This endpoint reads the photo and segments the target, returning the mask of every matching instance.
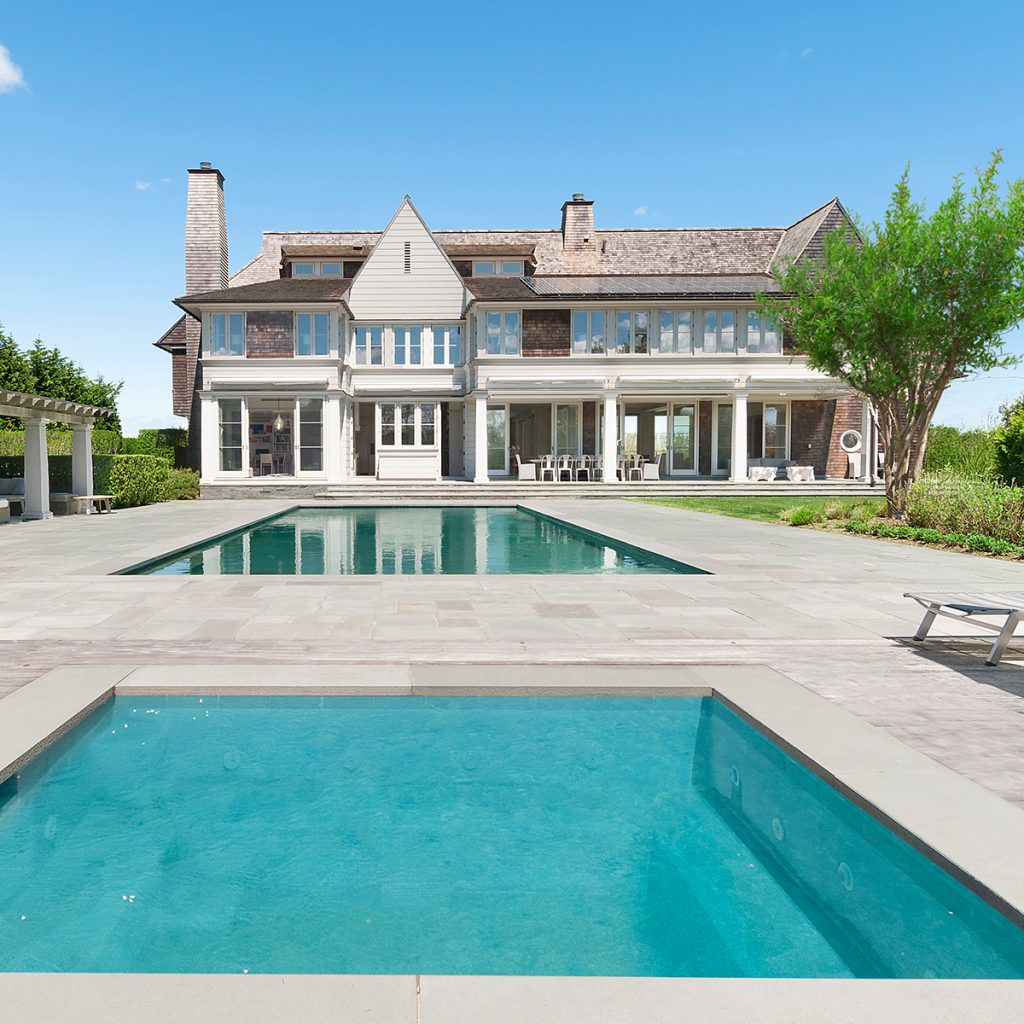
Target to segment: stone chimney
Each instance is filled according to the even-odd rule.
[[[586,200],[582,193],[575,193],[570,200],[562,205],[562,225],[563,251],[592,252],[597,249],[594,224],[593,201]]]
[[[227,288],[228,282],[228,249],[222,172],[203,161],[198,167],[188,169],[188,182],[185,243],[185,293],[190,294]],[[185,317],[186,340],[185,361],[186,393],[189,397],[189,463],[197,468],[200,461],[200,405],[197,392],[203,385],[198,363],[201,344],[201,323],[190,316]]]

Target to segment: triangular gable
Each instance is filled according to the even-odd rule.
[[[851,219],[838,198],[835,197],[787,228],[777,247],[769,269],[786,262],[791,263],[809,259],[813,260],[821,257],[825,237],[837,228],[846,225],[856,234],[856,230]]]
[[[462,277],[426,225],[410,199],[406,196],[372,251],[354,276],[347,295],[347,302],[355,320],[384,322],[457,320],[461,318],[466,302],[466,292]]]

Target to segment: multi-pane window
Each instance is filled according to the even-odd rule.
[[[461,364],[461,331],[458,325],[432,326],[433,350],[433,364],[438,366],[457,365]]]
[[[297,356],[327,355],[329,351],[329,315],[325,313],[300,313],[296,315],[295,352]]]
[[[316,264],[312,262],[295,262],[291,264],[292,272],[292,276],[296,277],[301,276],[314,276],[316,272]]]
[[[355,364],[360,365],[383,365],[383,328],[380,324],[372,326],[357,326],[355,334]]]
[[[299,429],[298,433],[299,455],[299,471],[322,472],[323,464],[322,431],[322,409],[323,403],[321,399],[301,399],[299,403]]]
[[[516,312],[488,312],[486,319],[486,354],[491,355],[518,355],[520,351],[520,314]]]
[[[394,342],[394,360],[396,365],[420,365],[422,361],[422,328],[418,326],[408,327],[397,326],[393,328]]]
[[[662,310],[659,315],[659,330],[657,351],[663,353],[692,353],[692,312],[688,310]]]
[[[572,316],[572,350],[574,354],[604,353],[606,345],[606,314],[602,311],[573,311]]]
[[[473,262],[473,276],[522,276],[524,272],[524,260],[481,260]]]
[[[379,406],[381,430],[381,447],[431,447],[435,445],[436,431],[436,406],[432,403],[381,403]]]
[[[291,263],[291,272],[293,277],[322,276],[343,276],[344,268],[342,261],[300,261]]]
[[[322,262],[320,265],[320,276],[342,276],[343,272],[343,267],[341,262]]]
[[[616,311],[615,316],[615,352],[622,354],[634,353],[643,354],[648,352],[648,348],[650,324],[650,315],[648,311]]]
[[[747,334],[746,347],[748,352],[766,354],[778,354],[781,350],[781,338],[776,324],[767,317],[761,316],[755,313],[749,313],[747,317]]]
[[[788,410],[786,404],[777,404],[765,403],[763,409],[763,458],[778,459],[787,459],[788,445]]]
[[[242,356],[245,352],[245,316],[241,313],[219,313],[211,315],[211,328],[210,351],[211,355],[217,356],[233,355]]]
[[[706,310],[704,314],[703,333],[703,352],[708,353],[731,353],[735,351],[736,331],[736,310]]]
[[[220,470],[227,472],[237,472],[242,470],[242,412],[240,399],[220,399],[219,403],[220,433]]]

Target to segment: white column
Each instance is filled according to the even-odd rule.
[[[47,442],[46,431],[47,419],[26,419],[24,421],[24,478],[25,506],[23,519],[30,520],[49,519],[52,515],[50,508]]]
[[[867,399],[863,398],[862,403],[861,438],[861,480],[871,483],[873,468],[872,463],[874,446],[872,442],[872,421],[870,404]]]
[[[618,404],[616,395],[606,394],[603,400],[602,477],[602,481],[612,483],[617,482],[618,433]]]
[[[93,494],[94,489],[93,480],[92,449],[92,424],[81,424],[72,426],[72,493],[80,496]]]
[[[488,479],[487,413],[487,402],[486,395],[480,395],[474,398],[474,424],[475,428],[474,441],[475,458],[474,463],[474,483],[486,483]]]
[[[200,421],[201,431],[201,480],[206,481],[212,481],[219,474],[220,444],[219,408],[217,400],[209,396],[203,395],[201,399]]]
[[[730,477],[731,482],[746,482],[748,478],[747,466],[748,460],[747,437],[747,400],[748,396],[746,392],[735,392],[733,398],[733,412],[731,458],[732,470]]]
[[[330,395],[325,396],[323,407],[323,425],[324,465],[329,483],[344,480],[344,466],[346,462],[344,419],[341,395]]]

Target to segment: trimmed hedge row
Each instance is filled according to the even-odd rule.
[[[116,430],[97,428],[92,433],[92,446],[94,455],[107,455],[114,454],[122,450],[123,438]],[[72,452],[73,432],[69,429],[47,429],[47,449],[50,456],[70,456]],[[24,456],[24,432],[20,430],[0,430],[0,458],[10,456]]]
[[[843,528],[850,532],[871,535],[884,538],[906,540],[962,548],[999,555],[1011,555],[1024,558],[1024,546],[1007,540],[976,533],[967,534],[954,532],[946,533],[932,528],[897,525],[884,522],[872,522],[853,520],[843,524]]]

